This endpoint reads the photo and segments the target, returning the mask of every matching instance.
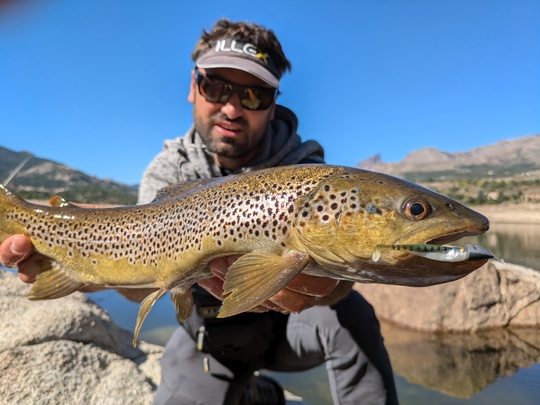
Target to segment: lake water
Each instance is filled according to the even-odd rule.
[[[539,330],[500,331],[471,335],[439,335],[418,333],[383,324],[383,333],[394,368],[399,399],[402,405],[425,405],[429,404],[456,405],[493,405],[500,404],[527,405],[540,404],[540,351]],[[467,242],[482,245],[506,261],[540,270],[540,225],[536,224],[493,224],[488,234],[473,238],[466,238]],[[286,388],[303,397],[313,405],[332,404],[324,366],[302,373],[279,373],[273,374]],[[145,322],[140,335],[141,339],[164,345],[177,324],[173,307],[169,299],[165,297],[156,303]],[[97,302],[104,307],[121,327],[133,331],[139,304],[129,302],[113,291],[89,294]]]

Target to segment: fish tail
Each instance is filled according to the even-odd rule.
[[[10,235],[23,232],[23,228],[21,224],[15,221],[8,219],[8,214],[12,214],[18,210],[21,210],[26,203],[22,198],[8,190],[7,188],[0,184],[0,242],[2,242]]]

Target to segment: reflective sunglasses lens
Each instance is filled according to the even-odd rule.
[[[265,110],[269,108],[274,100],[277,89],[270,88],[246,87],[232,85],[223,81],[203,75],[199,73],[197,77],[197,82],[200,94],[208,101],[215,103],[225,104],[229,99],[233,91],[237,92],[240,98],[241,105],[248,110]]]
[[[230,86],[227,93],[226,88],[227,87],[224,82],[203,76],[199,76],[199,91],[203,97],[205,97],[208,101],[216,103],[225,103],[230,95]]]
[[[269,108],[274,98],[275,93],[275,89],[255,88],[243,88],[241,100],[241,104],[246,108],[250,110],[265,110]]]

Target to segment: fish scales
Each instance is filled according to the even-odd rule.
[[[485,232],[488,227],[487,219],[459,203],[412,183],[383,174],[339,166],[319,165],[298,165],[273,168],[220,178],[197,180],[162,189],[153,203],[138,206],[93,209],[81,208],[57,198],[51,200],[52,207],[28,203],[4,188],[0,191],[0,240],[13,233],[23,233],[29,236],[37,250],[47,256],[29,297],[33,299],[56,298],[70,293],[86,285],[137,288],[153,287],[158,288],[141,305],[136,332],[155,301],[169,290],[181,317],[187,317],[191,309],[191,295],[189,287],[200,279],[212,276],[207,263],[218,257],[234,254],[242,255],[227,273],[224,288],[227,295],[219,316],[228,316],[254,308],[277,292],[300,272],[343,280],[411,285],[429,285],[462,277],[484,263],[438,263],[436,268],[427,260],[403,253],[385,255],[375,263],[371,258],[374,246],[401,243],[426,243],[438,239],[455,240],[465,235]]]

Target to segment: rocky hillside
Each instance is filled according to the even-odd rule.
[[[65,200],[89,203],[99,203],[128,205],[136,203],[137,195],[136,187],[129,186],[124,184],[91,176],[62,164],[49,160],[37,157],[28,152],[16,152],[0,146],[0,183],[6,183],[13,171],[19,166],[24,163],[18,172],[9,182],[8,187],[26,199],[48,200],[52,195],[61,195]]]
[[[469,204],[495,204],[505,202],[525,202],[540,203],[540,134],[513,139],[505,140],[465,152],[449,153],[433,148],[424,148],[410,153],[403,161],[394,163],[384,163],[379,154],[358,163],[357,167],[391,174],[417,182]]]

